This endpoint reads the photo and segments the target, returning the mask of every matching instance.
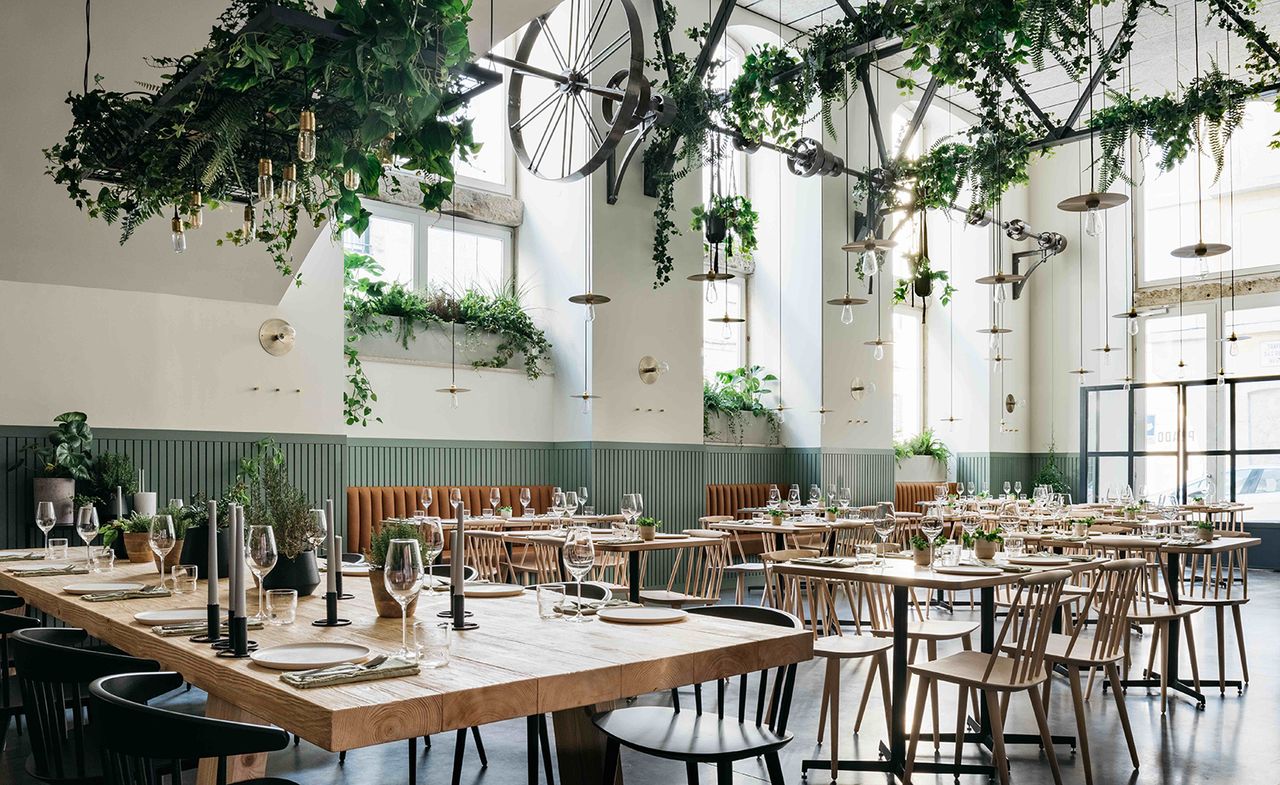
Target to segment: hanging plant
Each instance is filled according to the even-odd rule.
[[[939,300],[942,306],[949,305],[956,290],[950,281],[948,272],[932,269],[928,245],[927,218],[925,214],[919,212],[920,226],[919,250],[910,256],[911,276],[905,279],[897,279],[892,298],[894,304],[901,304],[909,299],[913,308],[919,297],[922,311],[922,324],[927,317],[928,299],[935,293],[935,283],[942,284],[943,288],[939,295]]]
[[[733,258],[736,254],[743,262],[749,262],[758,246],[757,238],[755,233],[759,217],[748,198],[740,195],[712,195],[710,206],[696,205],[692,209],[691,230],[702,231],[709,217],[722,221],[727,232],[723,244],[725,258]],[[704,252],[710,253],[710,248],[704,242]]]
[[[187,218],[180,225],[193,229],[196,199],[211,207],[233,200],[257,204],[243,227],[224,238],[235,245],[262,242],[283,276],[294,274],[290,248],[303,213],[316,225],[329,218],[334,232],[366,230],[370,216],[359,201],[399,187],[398,181],[382,179],[389,162],[421,174],[421,208],[435,210],[449,196],[456,158],[464,159],[476,150],[469,121],[441,113],[461,67],[469,61],[467,2],[454,0],[336,0],[323,18],[304,25],[266,25],[243,35],[239,30],[270,7],[262,0],[235,0],[215,24],[207,46],[190,56],[150,60],[163,73],[160,86],[141,92],[120,93],[96,87],[68,97],[74,123],[63,140],[45,151],[48,173],[89,216],[120,224],[122,244],[147,219],[175,208]],[[314,5],[306,0],[278,0],[285,13],[317,14]],[[331,38],[308,31],[326,21],[334,28]],[[259,160],[276,163],[275,169],[260,180]],[[284,169],[293,162],[295,179],[286,185]],[[93,179],[105,183],[92,191]]]

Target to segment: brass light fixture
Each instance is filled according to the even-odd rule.
[[[283,167],[280,191],[280,200],[283,205],[290,206],[296,203],[297,199],[297,170],[295,164],[289,163]]]
[[[656,383],[661,376],[670,370],[669,364],[665,361],[658,361],[653,356],[646,355],[639,360],[637,371],[640,379],[644,384],[649,385]]]
[[[288,353],[294,347],[296,340],[296,329],[287,321],[277,318],[273,318],[264,321],[260,326],[259,333],[259,342],[264,351],[273,356],[282,356]]]
[[[187,223],[187,228],[194,229],[198,229],[202,227],[203,218],[202,195],[201,191],[197,190],[193,190],[190,195],[188,207],[189,209]]]
[[[258,170],[257,193],[259,200],[263,202],[269,202],[273,200],[275,195],[274,191],[273,170],[272,161],[268,158],[260,158],[258,164]]]
[[[309,110],[302,110],[299,116],[299,133],[297,143],[298,159],[305,163],[314,162],[316,155],[316,119],[314,113]]]
[[[612,302],[610,297],[592,291],[593,281],[593,250],[591,242],[591,225],[593,212],[592,199],[592,178],[586,177],[584,184],[584,274],[586,289],[585,293],[574,295],[568,298],[569,303],[586,306],[586,322],[592,322],[595,318],[595,306]]]
[[[185,252],[187,245],[183,222],[178,212],[177,206],[175,204],[171,221],[171,245],[173,250],[177,255]]]

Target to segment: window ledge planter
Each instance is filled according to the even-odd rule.
[[[741,446],[780,446],[780,442],[775,433],[768,416],[757,416],[745,411],[729,416],[719,412],[708,412],[704,414],[707,430],[704,442],[710,444],[719,444]]]
[[[451,342],[452,331],[449,325],[416,326],[406,348],[399,338],[405,328],[401,317],[387,317],[393,320],[394,328],[390,333],[361,335],[356,345],[362,359],[371,361],[449,367],[452,361]],[[456,332],[457,348],[457,363],[459,367],[469,367],[481,362],[481,369],[525,375],[525,355],[517,351],[502,368],[491,368],[487,366],[497,354],[503,336],[496,333],[473,331],[459,324]],[[352,333],[349,329],[347,334],[350,338]]]
[[[903,459],[896,469],[895,482],[945,482],[947,477],[947,464],[931,456],[911,456]]]

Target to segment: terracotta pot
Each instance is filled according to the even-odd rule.
[[[998,549],[998,543],[993,541],[983,540],[979,539],[974,542],[974,554],[977,559],[986,560],[993,559]]]
[[[921,550],[913,550],[913,556],[915,564],[922,566],[929,566],[931,554],[930,549],[926,548]]]
[[[165,555],[162,566],[159,557],[152,553],[152,561],[158,572],[162,575],[168,575],[172,567],[182,563],[181,558],[184,541],[184,539],[178,539],[175,543],[174,548]],[[148,551],[150,552],[149,544],[146,544],[149,540],[149,535],[142,535]],[[133,561],[132,554],[130,560]]]
[[[125,532],[122,536],[128,560],[133,563],[145,563],[154,560],[154,555],[150,549],[149,542],[149,535],[144,532]]]
[[[639,526],[638,528],[640,539],[643,541],[650,541],[655,539],[656,535],[656,527],[650,526]]]
[[[379,617],[401,619],[401,607],[394,597],[388,592],[385,586],[383,569],[377,568],[370,570],[368,574],[375,606]],[[415,596],[409,603],[405,611],[408,616],[413,616],[419,597]]]
[[[1207,542],[1212,541],[1214,534],[1213,529],[1202,528],[1198,528],[1197,531],[1200,540]]]

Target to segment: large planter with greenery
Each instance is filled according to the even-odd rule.
[[[948,475],[948,462],[951,456],[949,448],[937,438],[933,430],[926,427],[921,433],[902,442],[895,442],[894,447],[896,467],[895,482],[945,482]]]
[[[401,606],[386,588],[383,568],[389,543],[395,539],[418,539],[421,548],[426,549],[421,527],[413,524],[385,521],[372,537],[366,557],[368,562],[372,567],[369,572],[370,588],[379,617],[401,619]],[[405,614],[410,616],[414,614],[419,595],[415,595],[409,602],[405,609]]]
[[[704,413],[704,442],[712,444],[728,444],[742,446],[777,446],[780,441],[778,426],[774,412],[730,412],[714,411]]]
[[[56,425],[43,441],[30,444],[25,448],[33,457],[36,475],[33,482],[34,500],[53,502],[57,524],[73,524],[77,480],[89,482],[93,476],[94,459],[91,450],[93,439],[92,431],[83,412],[66,412],[54,418]],[[27,464],[25,455],[10,466],[9,471],[16,470]],[[85,498],[85,503],[92,503],[92,499]]]
[[[281,554],[272,570],[263,577],[262,582],[264,590],[283,589],[295,589],[300,597],[310,596],[321,583],[314,551],[308,550],[291,557]]]
[[[757,366],[716,373],[715,381],[704,381],[704,441],[712,444],[759,445],[780,445],[781,424],[776,412],[766,407],[761,399],[772,392],[763,386],[767,382],[776,381],[777,377]]]
[[[504,336],[497,333],[465,329],[458,330],[455,338],[449,324],[442,323],[419,327],[406,323],[405,318],[392,318],[392,328],[389,332],[364,335],[348,330],[348,339],[359,334],[359,351],[362,359],[417,364],[449,366],[454,358],[452,345],[456,343],[456,361],[459,366],[496,367],[524,370],[525,354],[519,351],[508,353],[502,348]],[[504,358],[500,366],[495,364],[498,357]],[[407,340],[401,340],[404,335],[413,336]]]
[[[74,522],[74,507],[73,500],[75,493],[75,480],[70,478],[50,477],[37,477],[33,479],[34,497],[35,502],[52,502],[58,524],[69,524]]]

